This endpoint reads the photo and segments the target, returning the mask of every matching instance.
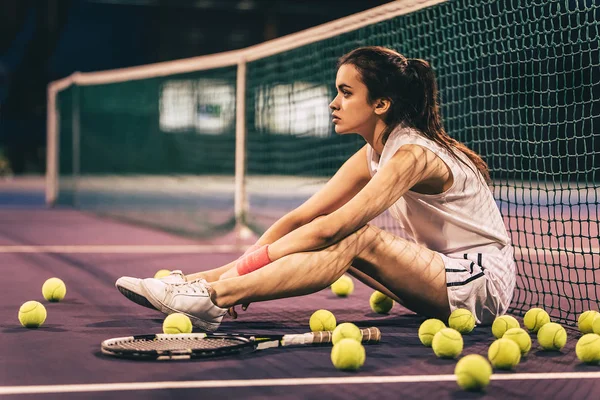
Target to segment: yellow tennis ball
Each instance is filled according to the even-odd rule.
[[[496,339],[502,338],[506,331],[512,328],[519,328],[520,326],[519,322],[514,317],[507,315],[502,315],[504,316],[496,317],[492,325],[492,333]]]
[[[567,339],[567,334],[565,329],[559,324],[550,322],[551,323],[544,324],[539,330],[537,334],[537,338],[539,343],[543,349],[548,350],[561,350],[565,346]]]
[[[372,310],[377,313],[381,314],[385,314],[389,312],[392,308],[394,304],[393,299],[378,291],[374,291],[370,298],[369,304]]]
[[[66,294],[66,287],[63,281],[58,278],[54,277],[45,281],[42,287],[42,294],[45,299],[51,302],[57,302],[63,300]]]
[[[591,311],[586,311],[581,314],[578,319],[578,327],[580,330],[580,332],[585,334],[593,332],[593,322],[596,317],[600,315],[597,311],[589,310]]]
[[[525,326],[530,332],[537,333],[542,326],[550,322],[550,318],[547,312],[540,308],[532,308],[528,311],[527,311],[524,317],[523,322]]]
[[[449,327],[456,330],[462,334],[466,334],[471,332],[475,326],[475,319],[473,315],[469,310],[465,309],[455,309],[449,317],[448,322]]]
[[[158,271],[157,271],[154,276],[154,279],[159,279],[167,276],[170,275],[171,271],[166,269],[162,269]]]
[[[460,359],[457,364],[454,371],[458,385],[464,390],[480,390],[484,388],[489,384],[492,373],[492,368],[489,362],[483,356],[476,354],[470,354]]]
[[[461,354],[463,349],[463,339],[461,334],[457,330],[450,328],[444,328],[434,335],[432,343],[432,348],[437,357],[444,358],[454,358]]]
[[[339,297],[345,297],[353,293],[354,288],[354,284],[352,278],[346,275],[343,275],[331,285],[331,289],[333,293]]]
[[[36,328],[42,325],[46,321],[47,313],[45,307],[40,303],[36,301],[26,301],[20,308],[18,314],[18,318],[23,327],[30,328]]]
[[[594,319],[592,323],[592,327],[593,333],[600,334],[600,313]]]
[[[333,345],[337,344],[341,340],[347,338],[353,339],[359,342],[363,341],[362,340],[362,333],[356,325],[352,323],[342,323],[337,326],[333,331],[332,337],[332,341]]]
[[[531,348],[532,343],[530,335],[522,328],[512,328],[507,330],[504,334],[502,338],[508,339],[514,341],[519,347],[522,355],[527,355]]]
[[[170,334],[191,333],[193,328],[190,318],[186,315],[181,313],[174,313],[169,315],[164,319],[163,324],[163,332],[166,334]]]
[[[336,327],[336,319],[334,315],[328,310],[321,309],[314,312],[311,316],[309,322],[310,328],[312,332],[321,331],[333,331]]]
[[[428,347],[431,347],[433,339],[436,333],[442,329],[446,328],[445,324],[441,320],[437,319],[428,319],[422,323],[419,328],[418,333],[419,338],[422,344]]]
[[[579,360],[585,363],[593,364],[597,364],[600,360],[600,335],[593,333],[589,333],[582,336],[578,341],[576,345],[576,354]]]
[[[336,368],[342,370],[357,370],[364,364],[366,356],[364,347],[360,342],[350,338],[344,338],[333,346],[331,354],[331,361]]]
[[[510,369],[517,366],[519,364],[521,357],[521,351],[517,343],[509,339],[501,338],[494,341],[488,350],[488,357],[493,367],[500,369]]]

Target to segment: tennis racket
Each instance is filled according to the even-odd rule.
[[[158,334],[142,335],[108,339],[101,343],[102,353],[115,357],[140,360],[177,360],[209,358],[218,356],[237,355],[270,348],[290,346],[313,345],[330,343],[332,339],[332,331],[322,331],[302,334],[272,335],[251,335],[224,333]],[[379,343],[381,336],[379,329],[375,327],[361,329],[363,343]]]

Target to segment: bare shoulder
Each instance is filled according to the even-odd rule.
[[[412,190],[418,192],[426,194],[435,194],[443,192],[452,185],[453,179],[451,168],[436,154],[431,150],[423,146],[416,144],[408,144],[399,148],[390,160],[390,166],[395,169],[398,174],[411,174],[410,178],[406,177],[412,182]]]
[[[360,149],[352,156],[351,156],[347,162],[350,168],[356,175],[357,179],[362,180],[368,181],[371,177],[368,167],[367,151],[368,143]]]

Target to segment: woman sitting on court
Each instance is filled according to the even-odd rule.
[[[248,252],[238,260],[217,269],[185,276],[179,270],[162,279],[119,278],[116,287],[132,301],[167,313],[182,312],[189,316],[196,327],[211,331],[217,329],[225,313],[235,305],[309,294],[324,289],[346,272],[422,316],[445,318],[457,307],[471,310],[479,324],[486,324],[507,311],[514,290],[515,268],[511,243],[498,208],[488,187],[489,175],[485,162],[474,152],[450,137],[444,130],[437,101],[437,88],[434,72],[426,61],[407,58],[392,50],[381,47],[362,47],[344,55],[339,61],[336,80],[337,94],[330,105],[337,134],[358,133],[367,143],[347,160],[323,188],[303,204],[274,223]],[[390,211],[403,235],[399,237],[368,223],[386,210]]]

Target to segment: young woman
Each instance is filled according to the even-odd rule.
[[[324,187],[302,205],[277,221],[243,257],[225,266],[185,277],[178,271],[163,280],[122,277],[117,282],[117,288],[131,300],[166,313],[182,312],[190,316],[195,326],[208,330],[216,329],[227,310],[238,304],[309,294],[327,287],[346,272],[419,314],[445,319],[456,307],[471,310],[479,324],[490,323],[496,316],[506,312],[512,297],[515,281],[513,250],[499,210],[487,185],[489,176],[486,164],[477,154],[450,137],[444,130],[437,100],[437,87],[434,73],[428,62],[418,59],[408,59],[395,51],[381,47],[361,47],[345,55],[339,60],[336,81],[337,95],[330,104],[335,131],[339,134],[357,133],[365,139],[366,145],[348,159]],[[385,210],[389,210],[403,232],[403,239],[368,223]]]

